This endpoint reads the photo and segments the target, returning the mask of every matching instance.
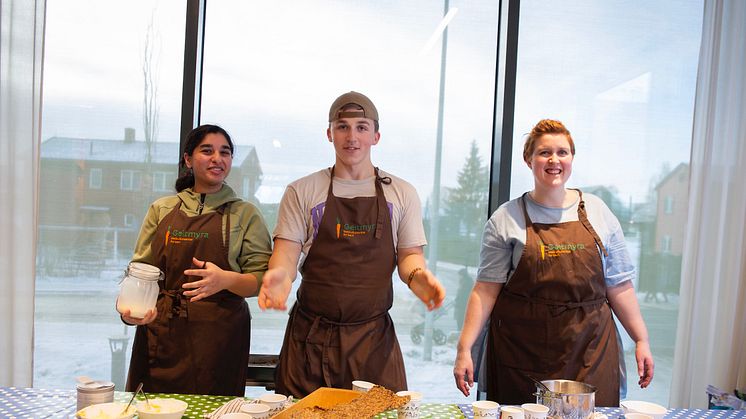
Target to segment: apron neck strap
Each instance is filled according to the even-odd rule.
[[[528,195],[528,192],[525,192],[521,197],[519,201],[524,217],[527,229],[532,227],[533,223],[530,218],[528,214],[525,200],[527,195]]]
[[[384,227],[384,218],[387,214],[387,207],[383,191],[382,184],[391,184],[391,178],[387,176],[382,178],[379,174],[379,168],[375,166],[375,183],[377,199],[377,206],[378,210],[376,227],[375,238],[381,240]]]
[[[608,257],[608,253],[603,244],[600,238],[592,226],[588,219],[583,198],[582,193],[579,189],[573,189],[578,192],[579,196],[579,200],[577,212],[578,212],[578,219],[592,236],[595,242],[604,255],[604,256]]]

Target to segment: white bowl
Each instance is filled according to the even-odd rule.
[[[182,417],[188,406],[186,402],[176,399],[170,398],[156,398],[147,400],[140,401],[136,404],[136,408],[139,419],[179,419]]]
[[[648,415],[655,419],[662,419],[667,412],[667,408],[663,406],[654,403],[642,401],[622,401],[620,404],[625,414],[626,413],[640,413]]]
[[[125,414],[121,414],[124,409],[127,405],[126,403],[116,402],[111,402],[109,403],[94,404],[83,409],[75,413],[77,418],[86,419],[94,418],[97,419],[130,419],[134,417],[136,410],[134,406],[130,406]]]
[[[264,404],[270,407],[270,409],[277,409],[282,408],[287,400],[287,396],[279,394],[272,393],[268,393],[259,397],[260,403]]]
[[[240,408],[240,412],[248,415],[252,418],[269,418],[271,410],[269,406],[261,403],[244,403]]]
[[[653,419],[653,417],[652,416],[640,413],[626,413],[623,415],[624,419]]]
[[[227,413],[220,416],[221,419],[253,419],[253,418],[250,414],[239,412],[234,412],[230,413]]]

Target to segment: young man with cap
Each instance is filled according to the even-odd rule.
[[[441,306],[446,291],[426,266],[423,249],[426,243],[419,199],[413,185],[375,167],[371,160],[371,147],[379,142],[377,109],[366,95],[349,91],[337,98],[330,108],[327,135],[335,150],[335,165],[289,184],[280,203],[277,225],[274,232],[274,248],[259,296],[259,307],[284,310],[301,255],[305,256],[301,265],[302,280],[297,293],[297,300],[291,310],[275,378],[276,392],[301,398],[320,387],[351,388],[352,380],[366,380],[398,392],[407,388],[403,359],[389,312],[393,302],[392,273],[397,267],[399,276],[430,310]]]

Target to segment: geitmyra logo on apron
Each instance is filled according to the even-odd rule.
[[[542,261],[543,260],[548,257],[558,257],[564,255],[570,254],[577,250],[582,250],[586,247],[583,243],[579,243],[555,244],[546,244],[539,240],[539,244],[541,256]]]
[[[376,225],[374,224],[354,224],[342,223],[339,218],[336,218],[336,238],[345,237],[353,238],[366,235],[371,232],[375,231]]]
[[[195,240],[205,239],[209,239],[209,233],[205,232],[189,231],[174,229],[169,225],[165,237],[165,246],[169,246],[169,243],[175,244],[179,244],[191,242]]]

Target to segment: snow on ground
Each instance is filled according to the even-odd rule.
[[[135,329],[123,325],[113,307],[117,292],[118,273],[101,274],[108,279],[50,278],[37,280],[34,362],[34,387],[42,388],[75,389],[75,377],[81,375],[104,380],[112,379],[112,350],[110,338],[127,340],[125,354],[120,354],[119,361],[113,370],[126,371]],[[468,400],[456,389],[452,375],[455,347],[453,342],[441,346],[433,345],[431,362],[422,360],[422,346],[412,343],[409,333],[411,327],[424,321],[424,311],[402,283],[395,285],[396,301],[391,313],[397,318],[396,325],[407,371],[409,388],[423,392],[427,401],[464,402]],[[281,346],[287,317],[285,312],[261,312],[256,305],[256,299],[249,299],[252,316],[251,352],[259,354],[278,354]],[[456,324],[450,311],[435,320],[434,326],[452,335]],[[248,387],[247,395],[262,394],[265,389]],[[123,376],[111,381],[123,383]]]
[[[84,375],[108,381],[112,376],[112,370],[126,371],[134,330],[123,325],[113,307],[118,290],[117,282],[121,272],[102,272],[99,278],[40,278],[37,283],[34,341],[34,388],[75,389],[75,376]],[[475,399],[476,390],[467,399],[455,387],[452,372],[457,334],[452,308],[434,315],[433,327],[444,332],[450,338],[445,345],[433,345],[430,362],[423,359],[423,345],[413,344],[410,334],[411,328],[424,322],[424,308],[400,281],[394,281],[395,301],[391,312],[404,356],[409,388],[423,392],[427,402],[466,403]],[[649,389],[641,390],[636,386],[636,372],[633,349],[625,343],[629,388],[628,399],[645,400],[667,405],[671,376],[677,302],[674,296],[669,304],[641,303],[643,314],[650,329],[656,364],[655,379]],[[278,354],[281,346],[287,317],[285,312],[261,312],[256,305],[256,299],[248,299],[252,314],[252,329],[251,352],[258,354]],[[439,276],[449,292],[446,303],[452,301],[457,287],[457,266],[439,265]],[[119,357],[119,362],[112,368],[112,350],[110,339],[127,339],[129,345]],[[248,387],[247,396],[263,394],[263,388]],[[112,381],[123,383],[125,377],[120,377]]]

